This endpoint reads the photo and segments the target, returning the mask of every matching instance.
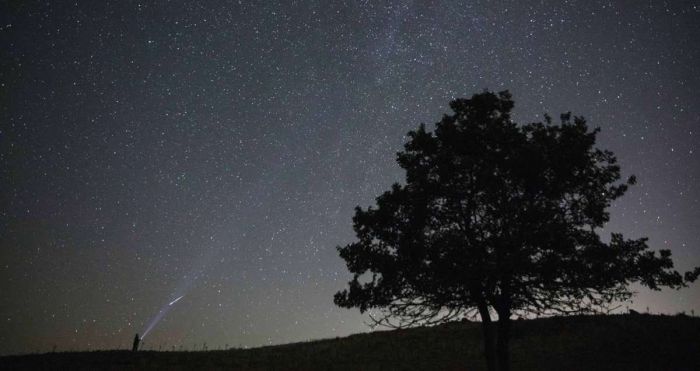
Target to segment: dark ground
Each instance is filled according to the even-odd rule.
[[[455,323],[431,328],[422,328],[353,335],[348,337],[244,350],[238,349],[215,351],[173,352],[142,351],[135,354],[127,351],[104,351],[42,354],[0,357],[0,369],[75,369],[89,370],[100,369],[123,370],[146,369],[174,370],[209,369],[277,370],[483,370],[481,335],[479,323]],[[612,316],[585,316],[516,321],[511,346],[514,370],[700,370],[700,318],[684,316],[616,315]]]

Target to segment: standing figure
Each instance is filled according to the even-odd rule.
[[[136,334],[133,341],[132,351],[135,352],[138,350],[140,339],[138,334]]]

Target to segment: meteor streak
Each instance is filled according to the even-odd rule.
[[[171,302],[170,301],[169,306],[171,306],[181,299],[182,297],[183,299],[184,295],[181,295],[181,296],[177,298]]]

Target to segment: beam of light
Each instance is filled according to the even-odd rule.
[[[175,299],[170,300],[166,302],[148,324],[140,337],[142,341],[167,314],[172,309],[174,305],[183,298],[201,277],[205,274],[207,267],[220,250],[215,248],[209,248],[201,257],[198,262],[194,264],[192,268],[188,274],[182,276],[179,284],[175,290],[173,296],[178,295]]]
[[[145,337],[165,315],[169,310],[170,306],[168,305],[159,311],[158,313],[152,320],[146,328],[140,337],[142,341]]]
[[[167,302],[163,305],[159,311],[148,324],[142,335],[139,337],[143,340],[153,329],[165,316],[173,307],[176,303],[182,299],[186,294],[186,293],[199,278],[199,274],[192,274],[183,276],[183,280],[179,288],[175,291],[178,296],[174,299]]]
[[[170,310],[174,304],[184,297],[184,295],[181,295],[161,308],[157,315],[153,318],[140,337],[142,341],[145,337],[156,325]]]

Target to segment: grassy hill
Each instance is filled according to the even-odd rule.
[[[0,357],[0,369],[109,369],[118,370],[141,369],[181,370],[192,369],[301,370],[483,370],[480,323],[453,323],[437,327],[390,331],[353,335],[348,337],[243,350],[237,349],[217,351],[183,352],[165,352],[145,351],[134,354],[127,351],[102,351]],[[700,318],[684,316],[616,315],[612,316],[578,316],[516,321],[514,325],[511,350],[514,370],[700,370]]]

